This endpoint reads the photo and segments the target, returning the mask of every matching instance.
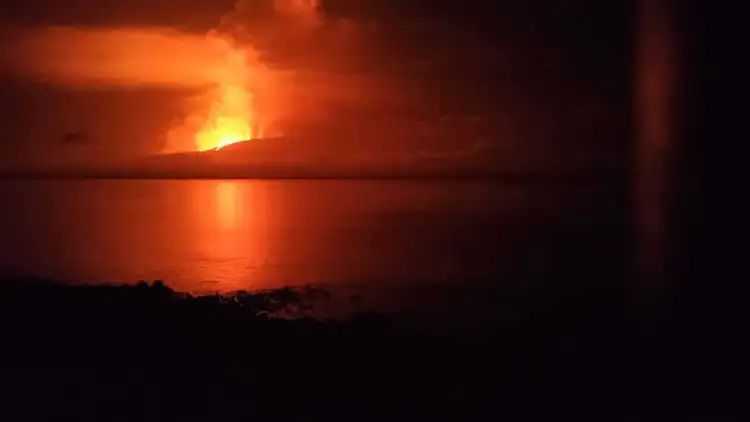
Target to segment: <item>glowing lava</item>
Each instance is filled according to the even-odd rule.
[[[197,150],[200,151],[217,150],[223,147],[234,143],[251,139],[254,135],[250,121],[251,117],[252,96],[242,87],[229,85],[222,87],[206,121],[202,127],[194,136]]]
[[[249,78],[249,70],[244,56],[241,52],[236,50],[227,42],[219,38],[215,38],[216,44],[226,52],[226,66],[215,89],[212,91],[213,97],[210,108],[204,122],[194,135],[195,145],[198,151],[218,150],[225,146],[238,142],[252,139],[257,134],[253,133],[253,120],[254,116],[253,101],[253,96],[247,86]]]

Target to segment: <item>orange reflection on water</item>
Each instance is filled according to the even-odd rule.
[[[243,205],[239,193],[239,187],[237,182],[229,182],[223,181],[217,183],[215,187],[216,208],[217,222],[220,227],[227,229],[237,229],[241,223],[240,219],[243,217]]]
[[[193,277],[205,283],[194,290],[223,291],[265,287],[265,283],[273,283],[274,274],[269,273],[270,222],[268,217],[270,207],[266,182],[226,180],[222,181],[191,181],[191,187],[194,206],[186,223],[194,237],[187,240],[192,243],[196,254]]]

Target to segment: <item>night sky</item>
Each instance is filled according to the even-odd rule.
[[[588,152],[608,154],[622,150],[627,138],[631,71],[631,6],[629,1],[512,1],[406,0],[397,2],[370,0],[321,0],[314,28],[294,26],[280,16],[271,0],[245,1],[234,7],[232,1],[167,0],[155,7],[152,1],[98,1],[88,0],[32,2],[5,0],[0,19],[6,39],[0,46],[0,76],[4,94],[0,100],[0,148],[6,158],[42,156],[67,146],[62,141],[71,132],[112,156],[159,152],[166,128],[181,117],[182,105],[196,90],[178,86],[98,87],[70,87],[38,80],[18,71],[17,33],[47,26],[170,28],[199,35],[215,29],[230,36],[239,46],[251,45],[266,67],[295,75],[286,94],[307,110],[303,113],[290,113],[277,124],[284,135],[307,137],[324,145],[337,145],[336,152],[369,151],[461,151],[472,145],[504,149],[528,146],[542,155]]]

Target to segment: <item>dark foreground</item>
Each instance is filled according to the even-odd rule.
[[[326,292],[281,290],[257,294],[197,297],[176,293],[160,283],[118,287],[69,287],[46,281],[4,281],[0,286],[0,340],[2,347],[2,420],[349,420],[542,420],[576,418],[571,420],[634,420],[719,419],[728,409],[714,403],[706,386],[715,365],[705,364],[706,352],[712,348],[699,333],[708,327],[694,322],[696,305],[685,299],[648,311],[626,307],[621,287],[581,289],[560,302],[512,324],[461,335],[402,324],[397,315],[359,314],[340,321],[268,318],[286,309],[303,307],[306,297]]]

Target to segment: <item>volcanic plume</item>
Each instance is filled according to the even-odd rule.
[[[266,4],[275,16],[256,36],[238,32],[238,19],[245,19],[249,2],[239,1],[236,10],[228,14],[218,28],[201,35],[163,27],[116,27],[56,26],[22,30],[15,65],[21,73],[46,83],[86,89],[111,88],[126,88],[150,86],[192,90],[195,94],[184,103],[184,116],[169,127],[164,134],[164,152],[216,150],[231,143],[280,133],[274,121],[280,118],[283,93],[275,91],[281,86],[282,75],[262,63],[252,42],[262,38],[292,33],[315,24],[318,4],[310,0],[276,0]]]
[[[540,8],[520,2],[438,2],[427,8],[422,0],[386,2],[371,0],[237,0],[233,6],[211,1],[212,14],[187,6],[199,0],[168,0],[159,14],[145,2],[121,7],[138,11],[138,17],[97,7],[103,17],[73,14],[66,20],[47,21],[34,17],[11,28],[15,36],[5,36],[9,29],[0,25],[0,77],[6,64],[14,69],[13,93],[6,94],[7,138],[29,151],[25,156],[16,145],[7,149],[18,157],[59,162],[58,150],[81,151],[82,160],[100,161],[109,152],[113,163],[145,155],[216,150],[239,141],[293,139],[334,160],[356,162],[389,169],[398,160],[414,165],[448,158],[472,165],[475,157],[493,166],[516,165],[524,154],[544,168],[563,154],[573,153],[588,161],[622,146],[622,119],[631,103],[626,89],[628,41],[622,26],[628,19],[600,19],[596,16],[628,16],[623,10],[591,0],[581,0],[585,7]],[[300,147],[239,149],[273,151],[272,159],[299,160]],[[597,51],[602,45],[586,34],[597,32],[608,39],[606,52]],[[187,24],[194,14],[206,19],[199,27]],[[98,142],[101,153],[88,147]],[[88,142],[58,142],[75,138]],[[19,108],[17,98],[29,100]]]

